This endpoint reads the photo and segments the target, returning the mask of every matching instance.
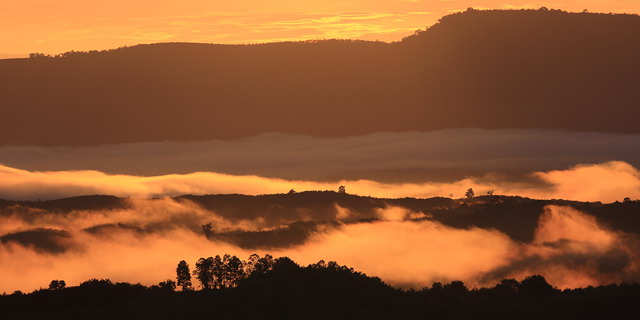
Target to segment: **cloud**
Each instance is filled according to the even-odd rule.
[[[393,221],[384,221],[368,224],[347,225],[340,229],[318,234],[296,250],[284,251],[290,256],[303,257],[303,261],[311,263],[314,259],[305,255],[320,256],[338,261],[382,278],[395,285],[418,288],[429,285],[435,281],[448,282],[454,280],[463,280],[470,286],[490,286],[505,278],[521,278],[533,274],[540,274],[546,277],[552,284],[561,288],[636,281],[640,278],[640,259],[638,243],[634,236],[623,234],[599,225],[593,217],[568,207],[548,206],[541,216],[534,240],[530,243],[515,242],[499,231],[476,228],[456,229],[428,220],[407,222]]]
[[[174,196],[185,194],[218,194],[237,193],[250,195],[284,193],[291,189],[299,191],[314,190],[336,190],[339,185],[347,185],[347,191],[353,194],[386,198],[415,197],[462,196],[468,188],[474,188],[478,194],[493,190],[496,194],[521,196],[542,199],[567,199],[571,200],[613,202],[625,197],[640,198],[640,172],[628,163],[622,162],[608,162],[603,164],[581,165],[565,170],[557,170],[546,172],[535,172],[530,175],[540,181],[536,184],[524,183],[519,181],[495,180],[490,177],[475,177],[450,182],[386,183],[369,180],[338,180],[334,182],[277,179],[250,175],[243,176],[206,172],[152,176],[147,177],[117,174],[108,174],[97,171],[29,171],[0,166],[0,198],[11,199],[52,199],[79,195],[102,194],[140,198]]]
[[[605,201],[612,201],[619,198],[623,195],[628,194],[632,197],[637,198],[640,193],[640,172],[635,167],[623,162],[610,162],[598,165],[580,165],[575,167],[570,170],[557,170],[546,172],[540,172],[533,174],[554,187],[539,194],[543,197],[560,198],[590,201],[600,200]]]
[[[84,231],[93,227],[120,223],[120,227],[133,226],[148,233],[162,232],[179,229],[184,229],[191,232],[200,233],[202,224],[211,223],[214,229],[221,232],[255,230],[278,226],[282,223],[291,223],[291,220],[274,220],[269,223],[263,218],[244,219],[240,217],[227,218],[207,210],[196,204],[186,199],[126,199],[124,203],[111,209],[89,210],[72,210],[63,213],[53,209],[48,210],[19,206],[3,210],[0,228],[0,234],[12,233],[29,229],[67,230]]]
[[[335,190],[339,184],[347,185],[349,192],[364,195],[397,197],[462,196],[468,187],[473,187],[478,195],[492,189],[497,193],[546,198],[563,198],[592,201],[615,201],[627,197],[638,198],[637,167],[640,163],[640,149],[629,147],[640,143],[640,135],[567,132],[542,130],[504,130],[459,129],[428,132],[378,133],[362,136],[328,139],[297,135],[265,134],[244,139],[189,142],[162,142],[109,145],[90,147],[0,147],[0,160],[6,167],[0,167],[0,198],[25,199],[43,199],[100,193],[146,197],[190,193],[244,193],[248,194],[281,193],[290,190]],[[588,164],[575,167],[579,162]]]
[[[244,258],[255,251],[261,254],[270,253],[276,256],[287,256],[304,265],[322,260],[335,260],[383,280],[395,286],[420,288],[437,281],[463,280],[469,286],[492,285],[503,278],[520,278],[534,273],[543,275],[554,285],[562,288],[640,280],[638,246],[636,236],[615,231],[598,224],[594,218],[568,207],[548,206],[542,214],[533,240],[528,243],[517,242],[497,230],[476,228],[458,229],[427,219],[411,220],[411,210],[393,207],[369,213],[392,219],[356,223],[337,223],[333,227],[311,229],[309,237],[303,243],[264,250],[247,250],[204,235],[201,230],[195,230],[188,221],[201,222],[213,218],[215,227],[230,230],[273,230],[258,219],[235,225],[190,203],[164,199],[160,200],[134,200],[129,209],[70,212],[57,214],[42,212],[34,219],[23,220],[18,215],[0,216],[0,223],[9,234],[43,232],[48,226],[50,237],[59,237],[64,250],[37,250],[33,243],[7,241],[0,244],[0,273],[4,275],[0,291],[32,290],[45,285],[52,279],[64,279],[72,286],[90,278],[109,278],[115,281],[141,282],[148,285],[173,277],[176,263],[184,259],[192,265],[198,258],[228,253]],[[142,233],[128,228],[113,228],[105,233],[86,232],[86,225],[127,224],[141,226]]]
[[[596,285],[625,282],[636,282],[640,277],[640,270],[638,249],[640,244],[636,235],[625,234],[599,225],[594,217],[568,207],[548,206],[540,218],[538,227],[531,243],[521,247],[513,257],[509,263],[485,275],[483,280],[510,277],[523,277],[530,274],[543,274],[550,282],[562,287],[584,287],[590,285]]]
[[[304,263],[310,263],[319,257],[326,260],[335,260],[371,275],[378,276],[394,285],[419,287],[428,286],[435,281],[465,280],[469,282],[479,275],[489,272],[500,265],[508,263],[509,254],[516,248],[516,244],[505,235],[497,231],[476,228],[466,229],[456,229],[431,221],[408,222],[397,221],[381,221],[368,224],[347,225],[338,230],[317,234],[309,240],[306,245],[285,251],[288,256],[294,257]]]

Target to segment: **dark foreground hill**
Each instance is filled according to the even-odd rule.
[[[48,290],[38,290],[27,295],[20,293],[0,296],[0,318],[5,319],[396,319],[603,319],[634,319],[640,314],[640,308],[637,301],[640,296],[640,286],[636,284],[613,285],[561,291],[553,288],[540,276],[530,276],[521,281],[507,279],[490,288],[475,288],[470,290],[459,280],[444,285],[437,283],[418,291],[404,291],[392,288],[381,281],[344,266],[320,263],[302,267],[287,258],[278,258],[269,270],[252,273],[231,287],[198,291],[175,292],[175,283],[169,280],[149,288],[138,284],[114,283],[108,280],[91,279],[76,287],[64,288],[56,279]]]
[[[395,43],[333,40],[329,41],[251,45],[170,44],[143,45],[102,52],[68,53],[56,58],[38,56],[0,61],[0,144],[83,145],[145,141],[179,140],[244,137],[265,132],[297,133],[324,136],[343,136],[382,131],[428,130],[465,127],[500,128],[542,128],[610,132],[638,133],[640,86],[640,17],[636,15],[616,15],[564,12],[552,10],[484,11],[471,10],[442,18],[438,24]]]

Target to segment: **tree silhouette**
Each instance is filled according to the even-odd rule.
[[[225,276],[224,263],[220,256],[216,255],[212,260],[211,269],[212,278],[212,282],[211,286],[215,289],[219,289],[223,287],[224,283]]]
[[[188,263],[183,260],[178,263],[178,265],[176,270],[177,278],[177,285],[182,287],[182,291],[187,291],[191,289],[192,285],[191,279],[191,275]]]
[[[66,282],[63,280],[52,280],[50,284],[49,285],[49,289],[52,290],[58,290],[62,289],[66,287]]]
[[[175,291],[176,287],[176,282],[170,279],[166,279],[168,280],[163,281],[158,284],[158,286],[161,290],[170,291]]]
[[[545,297],[551,295],[557,291],[550,285],[542,275],[533,275],[527,277],[521,281],[518,287],[518,292],[524,296],[528,298],[540,298]]]
[[[200,258],[196,263],[195,269],[193,273],[197,280],[198,279],[201,285],[204,290],[208,290],[212,288],[213,278],[213,269],[214,259],[211,257],[207,258]]]
[[[462,281],[453,281],[450,283],[445,285],[443,289],[447,292],[454,293],[464,293],[469,291]]]
[[[43,53],[39,53],[38,52],[34,53],[29,53],[29,58],[49,58],[52,57]]]
[[[275,262],[273,258],[270,254],[266,254],[263,258],[258,259],[254,267],[254,273],[265,273],[272,269]]]
[[[465,196],[468,199],[473,199],[475,196],[475,194],[472,188],[470,188],[466,191]]]
[[[203,224],[202,227],[203,232],[207,237],[213,234],[213,229],[212,222],[208,222],[210,223]]]
[[[323,260],[319,260],[317,263],[310,265],[313,268],[317,268],[321,269],[323,268],[327,268],[327,265],[325,261]]]
[[[102,279],[92,278],[80,284],[80,287],[87,288],[92,288],[97,289],[110,287],[114,286],[113,282],[111,280],[107,279]]]
[[[237,286],[238,281],[242,279],[245,274],[243,268],[243,263],[238,257],[225,254],[223,260],[224,276],[222,284],[223,286],[228,288]]]
[[[260,256],[259,255],[254,253],[255,254],[251,254],[247,260],[243,262],[243,267],[245,275],[248,275],[254,272],[256,264],[257,264],[260,258]]]
[[[520,284],[517,280],[513,279],[504,279],[499,283],[495,286],[493,287],[494,293],[495,291],[498,295],[505,296],[510,296],[514,295],[518,292],[518,288]]]
[[[346,194],[346,187],[342,185],[340,187],[339,185],[338,192],[338,193],[342,194]]]

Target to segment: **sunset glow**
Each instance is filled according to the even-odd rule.
[[[363,319],[564,319],[637,319],[640,294],[640,63],[640,0],[568,0],[561,2],[530,0],[271,0],[111,0],[26,0],[0,2],[0,319]]]
[[[274,0],[267,1],[255,0],[233,1],[207,0],[186,0],[182,1],[164,0],[131,0],[93,1],[67,0],[54,1],[44,0],[25,0],[21,1],[3,1],[0,5],[0,58],[21,57],[33,52],[56,54],[73,50],[100,50],[145,43],[168,42],[192,42],[237,44],[336,38],[390,41],[397,41],[417,30],[430,26],[443,16],[469,7],[499,9],[539,8],[543,6],[570,11],[580,12],[586,9],[593,12],[640,13],[640,3],[635,1],[613,0],[569,0],[562,2],[511,0],[506,1],[486,0],[477,1],[455,0],[330,0],[320,1]]]

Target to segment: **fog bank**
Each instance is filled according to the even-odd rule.
[[[345,185],[348,193],[384,198],[419,197],[462,197],[468,188],[473,188],[477,194],[483,194],[492,190],[495,194],[519,196],[542,199],[566,199],[571,200],[612,202],[622,200],[625,196],[634,199],[640,198],[640,171],[628,163],[616,161],[599,164],[580,165],[564,170],[555,170],[543,172],[531,172],[528,176],[534,183],[515,180],[495,179],[491,176],[471,177],[451,182],[387,183],[370,180],[338,180],[331,182],[269,178],[251,175],[247,176],[231,175],[212,172],[200,172],[185,174],[175,174],[145,177],[141,176],[108,174],[97,171],[30,171],[0,166],[0,198],[15,200],[28,199],[53,199],[80,195],[103,194],[144,198],[174,196],[185,194],[222,194],[235,193],[251,195],[285,193],[292,189],[297,191],[316,190],[337,190],[338,186]]]
[[[640,281],[639,243],[636,235],[623,233],[601,225],[591,216],[565,206],[547,206],[540,216],[534,239],[527,243],[515,241],[497,230],[477,228],[459,229],[447,226],[401,207],[391,207],[370,213],[382,219],[374,222],[338,223],[337,227],[316,229],[303,244],[267,250],[244,250],[228,243],[207,239],[198,225],[211,221],[216,230],[263,230],[271,227],[259,219],[234,224],[189,202],[166,199],[162,200],[131,200],[131,208],[108,211],[77,211],[62,215],[42,212],[33,219],[25,220],[16,215],[0,215],[0,234],[16,234],[27,230],[50,233],[48,241],[56,243],[63,250],[55,252],[45,252],[30,244],[13,240],[0,242],[0,291],[31,290],[46,286],[51,279],[65,279],[70,286],[91,278],[109,278],[115,281],[141,282],[148,285],[173,277],[178,260],[187,260],[192,267],[198,258],[231,253],[245,259],[250,253],[269,253],[275,256],[288,256],[302,264],[314,263],[320,260],[335,260],[402,288],[430,286],[433,281],[463,280],[469,286],[489,286],[504,278],[520,278],[532,274],[542,274],[554,285],[562,288],[636,281]],[[135,225],[139,228],[113,228],[100,232],[90,232],[92,226],[110,225]]]

